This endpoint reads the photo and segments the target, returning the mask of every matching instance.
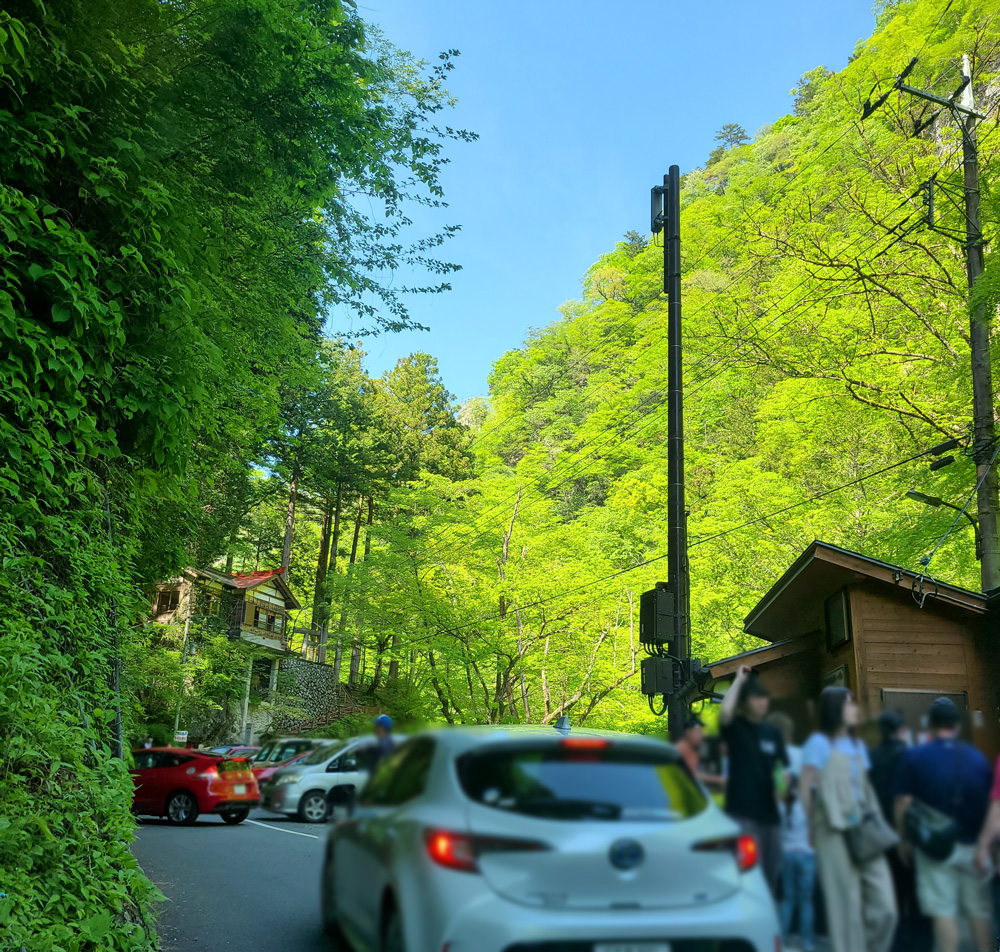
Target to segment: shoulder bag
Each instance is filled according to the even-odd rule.
[[[864,802],[858,801],[859,821],[843,830],[843,835],[848,852],[855,865],[862,866],[883,855],[899,843],[899,836],[883,816],[867,775],[858,763],[861,774]]]

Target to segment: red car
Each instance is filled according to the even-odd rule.
[[[230,758],[198,751],[175,748],[148,748],[133,752],[134,767],[130,770],[135,786],[132,811],[140,815],[165,816],[171,824],[192,824],[202,812],[219,814],[226,823],[237,824],[246,819],[251,809],[259,804],[260,796],[258,786],[247,760]]]

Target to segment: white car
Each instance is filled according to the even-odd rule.
[[[277,770],[260,785],[262,807],[272,812],[297,817],[305,822],[314,823],[324,822],[336,806],[349,804],[356,790],[365,784],[372,766],[377,758],[376,740],[373,736],[329,743],[316,749],[304,760]]]
[[[400,746],[376,770],[349,817],[331,828],[323,866],[321,893],[323,925],[334,941],[360,952],[773,952],[781,947],[776,910],[758,862],[757,844],[718,809],[672,747],[652,738],[584,730],[522,728],[454,728],[421,735]]]

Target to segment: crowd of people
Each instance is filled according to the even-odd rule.
[[[708,787],[724,791],[726,812],[757,842],[761,867],[774,895],[787,948],[815,949],[818,903],[833,952],[958,952],[964,940],[978,952],[998,952],[994,921],[994,845],[1000,842],[1000,768],[995,775],[985,755],[961,738],[962,713],[947,696],[932,701],[927,712],[928,735],[916,744],[899,711],[884,711],[878,720],[882,741],[870,751],[859,735],[860,708],[846,687],[826,687],[816,703],[816,729],[801,748],[794,744],[795,727],[789,716],[771,711],[769,691],[749,667],[743,666],[722,701],[719,720],[725,752],[725,769],[708,771],[700,759],[705,727],[698,717],[689,718],[676,745],[689,766]]]

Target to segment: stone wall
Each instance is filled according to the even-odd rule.
[[[364,709],[351,695],[346,686],[336,680],[332,666],[290,656],[281,659],[278,676],[278,689],[281,698],[274,704],[262,703],[251,717],[254,738],[300,732],[310,727],[322,726],[346,714]]]

